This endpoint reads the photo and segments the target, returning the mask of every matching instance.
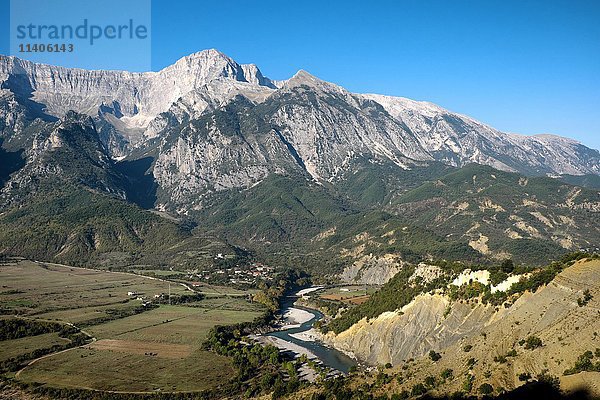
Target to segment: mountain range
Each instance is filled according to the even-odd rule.
[[[139,247],[150,240],[145,228],[147,219],[170,238],[163,244],[210,239],[236,253],[248,250],[276,263],[300,263],[338,272],[349,267],[355,271],[379,265],[392,254],[400,257],[383,265],[393,269],[403,261],[424,258],[451,258],[477,261],[512,258],[522,262],[542,263],[564,251],[595,248],[600,241],[598,226],[600,153],[574,140],[550,135],[527,136],[505,133],[467,117],[428,103],[397,97],[353,93],[301,70],[284,82],[268,79],[254,64],[240,64],[214,49],[193,54],[158,72],[91,71],[38,64],[12,57],[0,56],[0,225],[12,229],[0,237],[0,252],[54,259],[104,259],[140,260]],[[105,204],[100,215],[90,214],[65,226],[65,203],[72,204],[76,199]],[[130,218],[115,220],[108,211],[117,203]],[[189,265],[191,256],[178,257],[181,266]],[[34,243],[33,254],[17,243]],[[44,202],[57,203],[55,208],[43,208]],[[190,255],[188,244],[179,253]],[[42,226],[47,230],[43,236],[36,230]]]

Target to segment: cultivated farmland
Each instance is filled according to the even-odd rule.
[[[211,327],[253,320],[263,312],[261,306],[249,302],[244,292],[214,286],[197,288],[207,290],[206,299],[182,305],[142,306],[158,295],[168,293],[169,282],[130,274],[91,270],[51,264],[20,261],[0,266],[0,302],[4,314],[20,314],[26,318],[75,324],[96,340],[92,343],[39,359],[18,372],[17,378],[25,382],[46,384],[50,386],[95,389],[124,392],[193,391],[214,388],[236,375],[230,359],[202,349],[202,344]],[[67,341],[52,333],[1,342],[0,358],[9,358],[40,348]],[[177,295],[191,292],[177,283],[171,283],[171,293]]]

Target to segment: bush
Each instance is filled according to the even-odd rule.
[[[403,392],[392,394],[391,399],[392,400],[402,400],[407,399],[410,397],[410,393],[405,390],[401,391]]]
[[[390,383],[392,380],[392,376],[382,372],[379,372],[376,378],[375,385],[378,386],[384,385]]]
[[[448,368],[442,371],[440,375],[442,379],[447,380],[451,380],[453,376],[453,370]]]
[[[427,389],[426,388],[422,383],[417,383],[419,384],[414,385],[411,390],[411,395],[414,396],[419,396],[423,395],[427,393]]]
[[[543,370],[541,373],[536,376],[536,380],[541,383],[546,384],[552,387],[557,390],[560,390],[560,382],[559,378],[555,376],[549,375],[547,370]]]
[[[531,379],[531,374],[529,373],[527,373],[523,372],[525,373],[520,373],[518,376],[519,381],[524,382],[526,382]]]
[[[473,383],[475,379],[476,378],[472,375],[468,375],[463,383],[462,388],[463,391],[467,393],[469,393],[472,391],[473,387]]]
[[[467,365],[469,369],[472,369],[476,363],[477,362],[475,358],[469,358],[471,359],[467,360]]]
[[[578,373],[583,371],[594,372],[600,372],[600,360],[595,363],[593,361],[595,354],[591,351],[586,351],[578,357],[573,368],[567,369],[564,373],[564,375],[569,375]],[[596,355],[600,354],[600,349],[596,349]]]
[[[532,350],[540,347],[543,345],[542,341],[539,337],[535,336],[529,336],[525,341],[525,349]]]
[[[487,395],[492,394],[494,390],[492,385],[491,385],[487,383],[483,383],[478,389],[479,393],[483,395]]]
[[[502,272],[509,274],[513,272],[514,270],[514,262],[510,259],[505,259],[501,264],[500,268]]]
[[[441,359],[442,356],[438,353],[433,350],[432,349],[429,353],[429,357],[432,361],[436,362]]]
[[[508,274],[505,272],[498,270],[493,270],[495,271],[490,271],[490,283],[495,286],[502,282],[508,278]]]
[[[472,350],[473,346],[471,345],[466,345],[463,347],[463,351],[466,352],[470,352]]]
[[[593,297],[591,294],[589,289],[586,289],[583,294],[584,294],[583,300],[582,298],[578,298],[577,302],[580,308],[588,304],[593,298]]]
[[[507,360],[506,356],[500,355],[502,356],[495,356],[494,359],[495,362],[502,364],[507,362]]]
[[[428,387],[434,388],[436,385],[436,381],[435,377],[431,376],[427,376],[424,381],[425,386]]]

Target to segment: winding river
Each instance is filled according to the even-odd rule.
[[[298,299],[298,295],[288,296],[282,305],[282,312],[285,316],[290,309],[299,309],[314,315],[311,319],[301,324],[269,333],[265,336],[272,336],[301,347],[317,357],[324,365],[347,374],[350,368],[357,365],[356,361],[345,354],[333,348],[325,346],[323,343],[315,340],[301,340],[295,335],[308,331],[313,328],[314,323],[322,319],[324,315],[316,310],[304,307],[294,306],[293,303]]]

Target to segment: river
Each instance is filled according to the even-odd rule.
[[[288,315],[290,311],[299,310],[312,314],[312,319],[302,322],[299,326],[292,321],[288,321],[291,326],[283,329],[266,334],[266,336],[272,336],[301,347],[318,358],[324,365],[347,374],[350,368],[357,365],[356,361],[345,354],[333,348],[325,346],[323,343],[315,340],[301,340],[296,335],[300,333],[306,332],[313,328],[315,323],[323,318],[323,314],[316,310],[304,307],[294,306],[293,304],[298,298],[297,294],[286,298],[282,305],[282,315]]]

